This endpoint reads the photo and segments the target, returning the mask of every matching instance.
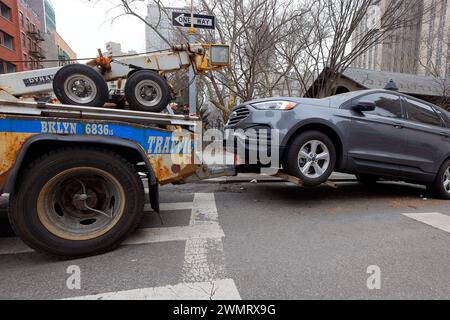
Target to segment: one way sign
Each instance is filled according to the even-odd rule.
[[[215,16],[210,15],[206,15],[194,14],[194,27],[201,29],[211,29],[211,30],[215,29]],[[191,27],[191,13],[172,12],[172,21],[174,26],[179,27]]]

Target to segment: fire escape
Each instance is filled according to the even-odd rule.
[[[42,35],[40,31],[34,30],[28,30],[28,36],[35,41],[36,45],[33,47],[29,49],[29,53],[40,61],[46,58],[44,51],[43,52],[42,48],[37,44],[42,42],[45,40]]]

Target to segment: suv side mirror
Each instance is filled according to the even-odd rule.
[[[361,112],[368,112],[376,110],[376,105],[374,102],[370,101],[366,101],[362,100],[363,101],[359,101],[356,105],[353,105],[351,109],[354,111]]]

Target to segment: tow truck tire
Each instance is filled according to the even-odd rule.
[[[137,226],[141,219],[144,209],[145,198],[143,184],[138,174],[131,164],[120,156],[107,150],[90,148],[74,148],[72,149],[61,149],[45,155],[34,162],[20,175],[16,191],[11,198],[10,222],[18,236],[29,246],[39,252],[64,259],[78,258],[105,253],[118,247]]]
[[[71,105],[101,107],[106,103],[109,97],[109,89],[107,84],[102,75],[93,68],[86,65],[78,64],[74,64],[65,66],[57,72],[53,80],[53,87],[55,94],[61,103]]]
[[[150,70],[141,70],[134,73],[127,81],[125,87],[125,96],[132,110],[158,113],[163,111],[168,105],[172,99],[169,86],[167,80],[154,71]]]

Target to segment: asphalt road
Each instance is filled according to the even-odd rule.
[[[13,236],[6,219],[0,220],[0,299],[55,299],[79,297],[96,299],[119,298],[141,298],[166,299],[184,298],[247,299],[450,299],[450,229],[449,202],[427,198],[424,188],[405,184],[384,182],[372,187],[362,186],[355,182],[338,184],[338,190],[325,186],[315,189],[303,189],[284,183],[261,183],[206,183],[163,187],[162,194],[164,226],[155,213],[147,212],[139,232],[125,245],[113,252],[100,256],[72,261],[58,261],[28,250]],[[67,289],[68,266],[78,266],[81,272],[81,288],[76,290]],[[368,266],[378,266],[381,272],[381,289],[371,290],[367,287]]]

